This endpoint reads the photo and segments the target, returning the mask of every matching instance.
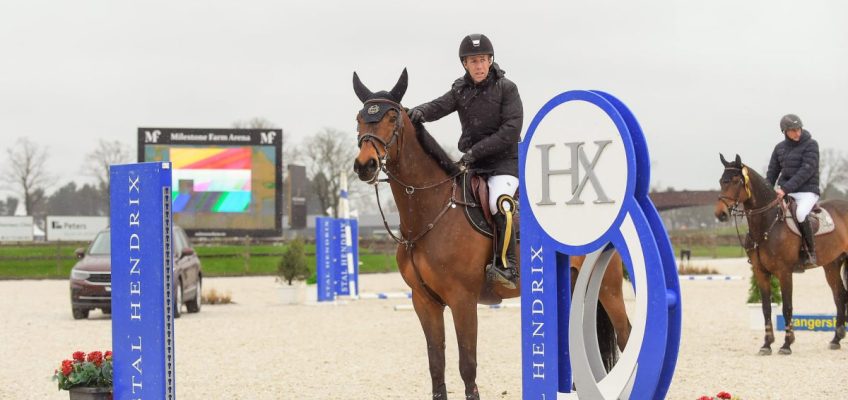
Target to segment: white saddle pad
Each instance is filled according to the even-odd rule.
[[[818,219],[819,223],[818,230],[814,232],[814,236],[818,236],[830,233],[835,230],[835,225],[831,215],[823,206],[820,213],[809,213],[808,218]],[[788,228],[796,235],[800,236],[800,232],[795,217],[791,214],[791,210],[787,210],[787,214],[786,223]]]

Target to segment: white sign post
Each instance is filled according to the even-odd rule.
[[[33,218],[30,216],[4,216],[0,218],[0,242],[33,241]]]
[[[97,233],[109,226],[109,221],[108,217],[92,216],[47,216],[46,240],[51,241],[68,241],[83,242],[92,240]]]

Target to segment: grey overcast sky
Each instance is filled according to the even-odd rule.
[[[750,165],[762,170],[780,135],[777,122],[784,113],[798,113],[822,148],[848,149],[845,133],[848,117],[848,2],[842,1],[520,1],[422,1],[414,2],[348,1],[23,1],[0,2],[0,162],[6,162],[6,148],[21,135],[50,147],[50,169],[64,182],[87,180],[80,171],[83,160],[99,138],[120,140],[134,147],[137,126],[228,128],[234,121],[263,116],[288,132],[295,143],[327,126],[353,134],[355,113],[361,105],[352,91],[351,76],[355,69],[370,89],[390,89],[405,66],[411,77],[404,105],[413,106],[443,94],[463,71],[456,55],[460,39],[468,33],[483,32],[493,40],[497,61],[519,88],[525,107],[525,129],[539,108],[554,95],[570,89],[600,89],[616,95],[632,109],[646,133],[653,162],[652,184],[679,189],[715,189],[721,170],[717,153],[738,154]],[[460,125],[455,115],[429,125],[444,146],[455,148]]]

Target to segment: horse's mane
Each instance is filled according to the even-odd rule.
[[[759,198],[765,198],[767,199],[773,197],[775,194],[774,188],[770,186],[768,180],[757,172],[755,169],[743,163],[742,166],[743,168],[747,168],[748,172],[748,177],[752,184],[752,189]]]
[[[459,168],[437,141],[431,136],[422,123],[421,122],[413,124],[416,131],[418,141],[423,149],[430,157],[434,159],[442,170],[450,176],[456,175],[460,172]]]
[[[755,178],[761,182],[765,187],[769,187],[766,178],[759,173],[753,168],[744,163],[741,165],[745,168],[747,168],[748,172],[749,178]]]

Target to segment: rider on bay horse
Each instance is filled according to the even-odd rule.
[[[805,268],[811,268],[817,266],[814,237],[811,227],[810,221],[807,217],[818,200],[820,195],[819,182],[819,149],[818,144],[804,128],[799,116],[792,114],[786,114],[780,121],[780,128],[786,138],[775,146],[771,157],[767,174],[767,179],[771,185],[778,184],[776,191],[780,198],[788,195],[795,199],[797,206],[795,214],[807,251],[801,251],[802,260],[793,272],[803,272]]]
[[[466,72],[464,76],[455,81],[448,92],[433,101],[422,104],[409,110],[409,116],[413,123],[437,120],[453,112],[457,111],[462,127],[462,133],[457,146],[464,154],[460,161],[477,173],[488,177],[489,195],[488,204],[497,227],[497,249],[494,265],[490,264],[486,267],[488,276],[508,288],[514,288],[516,279],[515,232],[510,219],[516,209],[513,197],[518,187],[518,144],[523,123],[523,108],[517,87],[493,61],[494,53],[491,41],[483,34],[471,34],[462,39],[459,49],[459,58]]]

